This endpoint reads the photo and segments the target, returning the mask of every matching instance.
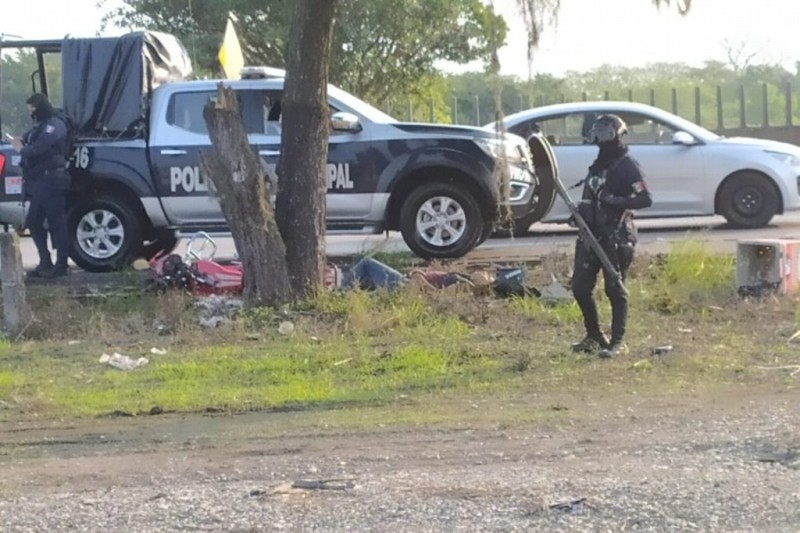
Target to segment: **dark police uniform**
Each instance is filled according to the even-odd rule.
[[[637,235],[631,210],[649,207],[653,202],[646,185],[644,175],[637,161],[628,154],[628,148],[620,141],[626,127],[619,117],[604,115],[596,120],[613,120],[615,134],[613,139],[600,143],[600,155],[590,168],[590,177],[585,181],[580,209],[581,213],[608,257],[620,273],[623,281],[632,262]],[[600,356],[611,357],[625,349],[623,342],[626,327],[628,304],[627,294],[621,285],[609,276],[604,275],[605,292],[610,301],[612,309],[612,335],[610,343],[600,329],[598,313],[593,293],[602,264],[599,258],[584,240],[579,237],[576,247],[572,291],[583,314],[586,338],[572,347],[577,351],[591,351],[595,348],[602,348]]]
[[[68,255],[68,237],[66,217],[66,196],[70,181],[69,175],[66,170],[67,158],[67,127],[63,120],[52,113],[23,136],[23,146],[20,152],[22,161],[26,197],[30,199],[30,204],[26,224],[36,245],[39,256],[39,265],[36,272],[43,274],[53,264],[47,242],[46,220],[53,246],[57,253],[56,268],[66,271]]]

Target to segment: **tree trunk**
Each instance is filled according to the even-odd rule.
[[[247,306],[278,305],[290,301],[292,296],[286,260],[286,250],[276,224],[272,208],[268,199],[268,184],[260,157],[250,145],[241,120],[238,102],[234,91],[219,83],[217,101],[210,101],[203,110],[212,143],[212,149],[201,154],[202,167],[220,200],[222,210],[228,222],[243,267],[244,285],[244,299]]]
[[[328,143],[330,121],[327,94],[328,74],[336,0],[297,0],[286,57],[287,75],[283,92],[281,156],[277,170],[279,181],[276,209],[277,222],[286,244],[287,262],[290,266],[290,281],[296,295],[308,296],[314,294],[322,285],[325,256],[326,178]]]

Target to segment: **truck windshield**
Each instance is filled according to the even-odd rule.
[[[373,106],[340,89],[329,85],[329,95],[334,99],[340,102],[368,120],[374,123],[395,123],[399,121],[385,113]]]

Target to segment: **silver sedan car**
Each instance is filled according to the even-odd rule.
[[[627,102],[597,101],[551,105],[531,109],[507,116],[503,121],[508,131],[527,138],[534,133],[540,133],[549,141],[555,153],[560,177],[568,188],[585,177],[589,166],[597,154],[597,147],[587,142],[586,136],[595,118],[601,114],[612,113],[619,115],[628,125],[626,140],[632,154],[641,164],[654,200],[652,207],[637,212],[637,217],[665,217],[721,215],[734,227],[753,228],[766,226],[774,215],[800,209],[800,146],[755,138],[725,138],[673,114],[648,105]],[[550,209],[540,209],[516,225],[517,231],[523,231],[536,221],[565,222],[570,215],[564,202],[557,198]],[[539,193],[541,205],[550,206],[554,193],[553,185],[545,179],[541,184]],[[486,129],[495,129],[495,124],[489,124]]]

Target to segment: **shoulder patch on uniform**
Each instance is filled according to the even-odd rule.
[[[46,134],[50,134],[54,133],[56,129],[55,126],[51,125],[47,125],[45,129]]]
[[[640,181],[635,182],[632,187],[636,193],[641,193],[645,191],[646,189],[646,185],[643,180],[638,180]]]

